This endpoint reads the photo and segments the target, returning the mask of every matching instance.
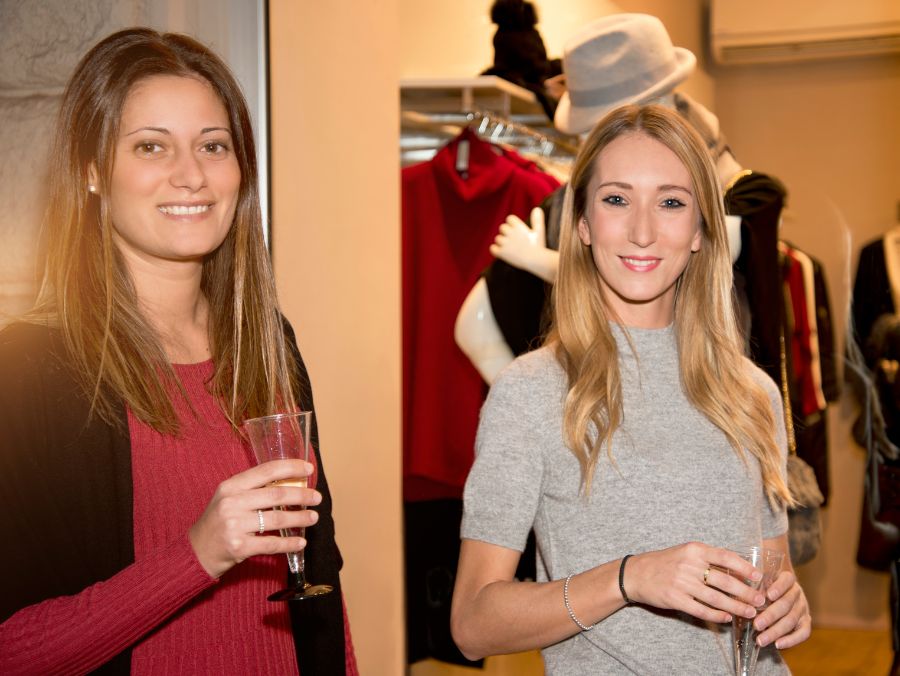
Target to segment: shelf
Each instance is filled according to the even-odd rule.
[[[400,80],[401,99],[401,109],[423,112],[459,112],[490,111],[507,117],[540,115],[546,120],[543,110],[532,92],[496,76],[479,76],[471,78],[423,78],[406,79]]]

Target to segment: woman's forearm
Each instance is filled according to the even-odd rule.
[[[582,630],[570,616],[564,600],[564,580],[539,583],[497,579],[482,585],[469,579],[465,542],[460,561],[460,574],[454,596],[451,624],[454,640],[468,659],[478,659],[488,655],[509,653],[543,648],[570,637]],[[613,561],[571,577],[568,588],[569,606],[581,625],[588,626],[601,621],[623,607],[625,603],[618,587],[619,561]]]
[[[186,537],[147,558],[129,566],[109,579],[90,586],[78,594],[55,598],[21,609],[0,625],[0,674],[72,674],[92,671],[132,645],[202,591],[217,582],[206,574],[194,555]]]

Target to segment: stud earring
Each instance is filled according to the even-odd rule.
[[[89,184],[88,187],[89,192],[92,193],[96,193],[96,186],[92,184]]]

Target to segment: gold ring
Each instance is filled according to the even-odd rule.
[[[711,570],[708,566],[704,571],[703,576],[703,581],[704,585],[708,585],[708,581]]]

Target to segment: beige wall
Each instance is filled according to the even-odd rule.
[[[343,580],[361,671],[365,674],[400,674],[404,671],[400,487],[400,285],[397,57],[398,21],[395,2],[364,3],[345,0],[317,3],[276,0],[270,1],[272,125],[273,235],[275,268],[284,311],[293,323],[314,384],[323,453],[334,498],[337,538],[345,560]]]
[[[492,37],[496,28],[490,21],[490,10],[493,0],[449,0],[440,1],[400,0],[400,24],[401,78],[464,77],[475,76],[493,63]],[[617,4],[611,0],[567,0],[564,11],[559,10],[561,3],[556,0],[532,0],[538,11],[540,31],[550,58],[561,57],[565,39],[587,21],[617,11]]]
[[[900,195],[900,127],[896,111],[900,110],[900,56],[790,65],[726,68],[715,70],[717,111],[732,147],[745,166],[776,175],[785,182],[791,194],[781,235],[824,263],[838,334],[843,337],[852,276],[861,246],[896,224],[897,199]],[[800,571],[817,623],[832,626],[888,627],[887,609],[887,576],[855,566],[864,460],[864,452],[851,440],[850,429],[857,412],[851,395],[846,392],[840,403],[830,408],[829,430],[833,495],[825,514],[825,554]]]

